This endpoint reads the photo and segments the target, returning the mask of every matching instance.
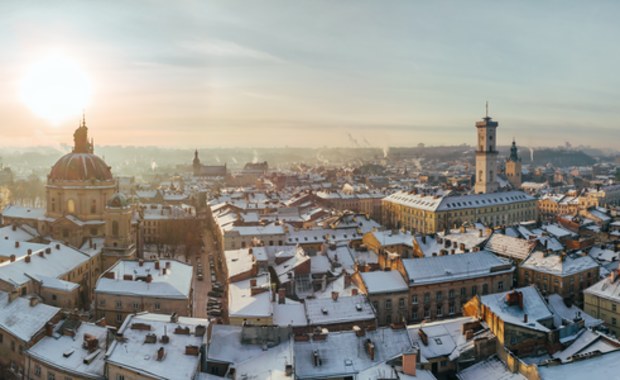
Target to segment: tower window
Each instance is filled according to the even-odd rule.
[[[118,237],[119,233],[119,225],[117,221],[113,221],[112,224],[112,233],[113,237]]]
[[[67,213],[71,214],[75,213],[75,203],[73,199],[69,199],[67,202]]]
[[[93,214],[97,212],[97,204],[96,200],[92,200],[90,210],[91,213]]]

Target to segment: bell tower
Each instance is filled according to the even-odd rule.
[[[486,115],[482,121],[478,121],[475,125],[477,129],[478,140],[476,152],[476,180],[474,188],[476,194],[483,194],[496,192],[498,188],[498,184],[496,181],[497,167],[496,132],[498,126],[498,122],[492,120],[488,113],[488,101],[486,104]]]
[[[505,165],[506,169],[506,176],[508,180],[515,189],[519,189],[522,183],[522,168],[521,159],[518,155],[518,150],[514,138],[512,144],[510,151],[510,155]]]

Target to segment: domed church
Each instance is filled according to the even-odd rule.
[[[45,210],[27,210],[32,213],[21,218],[14,212],[4,216],[4,223],[25,223],[37,228],[42,237],[48,236],[72,246],[79,248],[90,242],[91,249],[93,240],[98,241],[103,237],[102,263],[104,269],[112,265],[120,258],[134,258],[136,251],[136,232],[138,224],[134,217],[134,210],[122,194],[117,193],[117,185],[110,168],[103,159],[94,154],[94,142],[88,138],[88,129],[83,116],[80,126],[73,132],[74,146],[72,152],[61,157],[53,166],[47,178],[46,193],[47,204]]]

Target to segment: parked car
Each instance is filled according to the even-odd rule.
[[[211,290],[211,291],[208,292],[208,295],[214,297],[220,297],[220,298],[224,295],[220,292]]]
[[[204,276],[203,275],[202,273],[198,273],[197,276],[197,280],[202,281],[203,281]]]
[[[219,311],[211,310],[213,311],[208,311],[207,315],[208,314],[210,316],[221,316],[223,312]]]

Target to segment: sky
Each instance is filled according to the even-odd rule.
[[[585,145],[616,148],[620,130],[620,48],[619,1],[454,1],[273,0],[137,1],[1,1],[0,5],[0,114],[2,118],[2,146],[20,146],[69,144],[81,117],[79,113],[57,124],[35,115],[18,94],[30,67],[50,54],[68,56],[90,80],[92,91],[85,116],[96,145],[154,145],[174,147],[314,147],[395,146],[475,144],[475,122],[485,115],[485,101],[489,101],[490,116],[499,121],[498,144],[509,144],[514,137],[523,146]]]

